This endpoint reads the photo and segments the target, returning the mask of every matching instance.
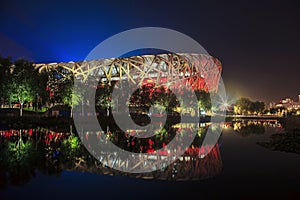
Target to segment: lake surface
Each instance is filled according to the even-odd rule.
[[[22,130],[0,130],[1,137],[0,192],[1,199],[18,199],[26,197],[26,199],[81,199],[85,198],[102,199],[144,199],[167,198],[174,199],[192,197],[196,197],[200,199],[227,198],[251,199],[256,198],[291,199],[299,199],[300,163],[300,154],[280,151],[274,151],[257,143],[270,141],[273,134],[283,134],[284,130],[279,122],[275,120],[267,121],[251,121],[236,121],[223,124],[224,129],[218,143],[207,156],[201,159],[201,143],[209,124],[201,125],[199,133],[191,146],[183,157],[161,170],[145,174],[129,174],[110,169],[103,164],[105,160],[109,162],[109,158],[103,158],[102,163],[92,157],[85,148],[81,146],[80,141],[74,133],[39,128]],[[150,140],[138,141],[126,135],[118,134],[113,131],[106,135],[112,142],[129,151],[151,153],[154,149],[164,145],[173,137],[174,125]],[[91,140],[92,135],[87,134],[84,140]],[[183,130],[188,134],[188,124]]]

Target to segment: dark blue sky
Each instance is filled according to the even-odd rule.
[[[272,100],[277,101],[281,98],[288,97],[296,98],[300,90],[299,86],[300,64],[299,54],[300,38],[300,4],[296,1],[244,1],[240,2],[218,1],[91,1],[51,1],[47,2],[39,1],[2,1],[0,3],[0,55],[5,56],[11,56],[15,58],[24,57],[35,62],[72,61],[84,59],[89,52],[102,41],[115,34],[128,29],[147,26],[165,27],[179,31],[195,39],[212,55],[220,59],[223,65],[223,78],[230,95],[236,96],[241,95],[250,97],[254,100],[259,99],[268,101]]]

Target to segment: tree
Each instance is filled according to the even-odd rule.
[[[199,115],[201,110],[207,112],[212,110],[212,106],[211,101],[210,93],[207,92],[203,90],[195,90],[195,93],[198,101],[197,103],[198,109],[197,113],[198,111],[198,117]]]
[[[22,112],[24,103],[28,102],[33,100],[36,92],[35,88],[36,86],[36,74],[33,66],[32,63],[28,62],[29,61],[22,59],[18,59],[20,60],[15,61],[14,65],[11,68],[11,70],[9,76],[9,80],[7,81],[7,85],[5,88],[5,93],[10,103],[13,102],[18,102],[20,105],[20,116],[22,116]]]
[[[257,101],[255,102],[251,102],[250,109],[251,112],[255,114],[261,113],[263,112],[265,108],[265,104],[263,102]]]
[[[14,80],[12,80],[7,87],[7,91],[9,95],[9,101],[12,102],[18,102],[20,105],[20,116],[22,116],[23,106],[25,102],[28,102],[33,100],[34,98],[34,92],[31,87],[27,80],[24,80],[20,82],[14,82]]]
[[[252,103],[250,99],[242,97],[243,98],[239,98],[236,102],[234,108],[236,114],[246,114],[251,110],[250,106],[251,108],[251,103]]]
[[[62,92],[62,101],[63,103],[71,108],[70,115],[71,118],[73,114],[73,112],[72,111],[74,106],[80,105],[79,104],[82,100],[82,95],[77,91],[79,90],[73,90],[75,89],[71,86],[68,86],[70,87],[64,89]]]
[[[9,80],[10,70],[12,65],[11,58],[2,58],[0,55],[0,75],[1,73],[0,80],[0,100],[1,106],[3,106],[7,100],[6,94],[5,89],[6,91],[7,84]]]
[[[195,93],[197,97],[198,101],[199,108],[204,110],[207,111],[211,110],[212,105],[211,104],[210,94],[207,92],[203,90],[196,90]]]
[[[252,102],[250,99],[242,97],[243,98],[238,99],[235,104],[234,109],[235,113],[238,114],[245,114],[249,113],[254,114],[258,114],[263,112],[265,108],[265,104],[262,102],[258,101]]]
[[[40,74],[34,67],[32,63],[24,59],[20,59],[16,61],[15,60],[14,64],[6,68],[5,72],[6,72],[5,76],[2,81],[2,94],[5,99],[10,103],[15,102],[19,103],[20,107],[20,117],[22,114],[23,106],[25,102],[29,103],[29,102],[34,100],[35,96],[40,97],[40,95],[45,96],[46,92],[45,90],[46,84],[45,74]]]
[[[112,91],[114,86],[114,82],[112,85],[105,84],[103,83],[99,83],[97,87],[95,96],[96,100],[96,106],[100,107],[101,110],[105,110],[107,116],[109,116],[110,111],[110,107],[112,107],[114,102],[112,102],[111,97]],[[118,106],[117,104],[116,106]]]

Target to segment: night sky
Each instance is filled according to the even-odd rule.
[[[231,98],[242,96],[249,97],[253,100],[278,101],[282,98],[290,97],[296,100],[300,90],[299,86],[300,80],[300,1],[238,1],[234,2],[224,1],[148,1],[99,1],[95,3],[87,0],[82,3],[75,1],[50,1],[46,3],[42,1],[1,1],[0,3],[0,55],[5,56],[11,56],[15,59],[20,57],[24,57],[37,63],[45,62],[72,61],[82,60],[98,44],[109,37],[125,30],[140,27],[151,26],[169,28],[179,31],[195,39],[212,55],[220,59],[223,65],[223,80]]]

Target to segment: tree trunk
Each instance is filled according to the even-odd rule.
[[[73,115],[73,105],[70,110],[70,116],[72,119]]]
[[[23,112],[22,114],[23,110],[23,103],[20,103],[20,115],[22,118]]]

